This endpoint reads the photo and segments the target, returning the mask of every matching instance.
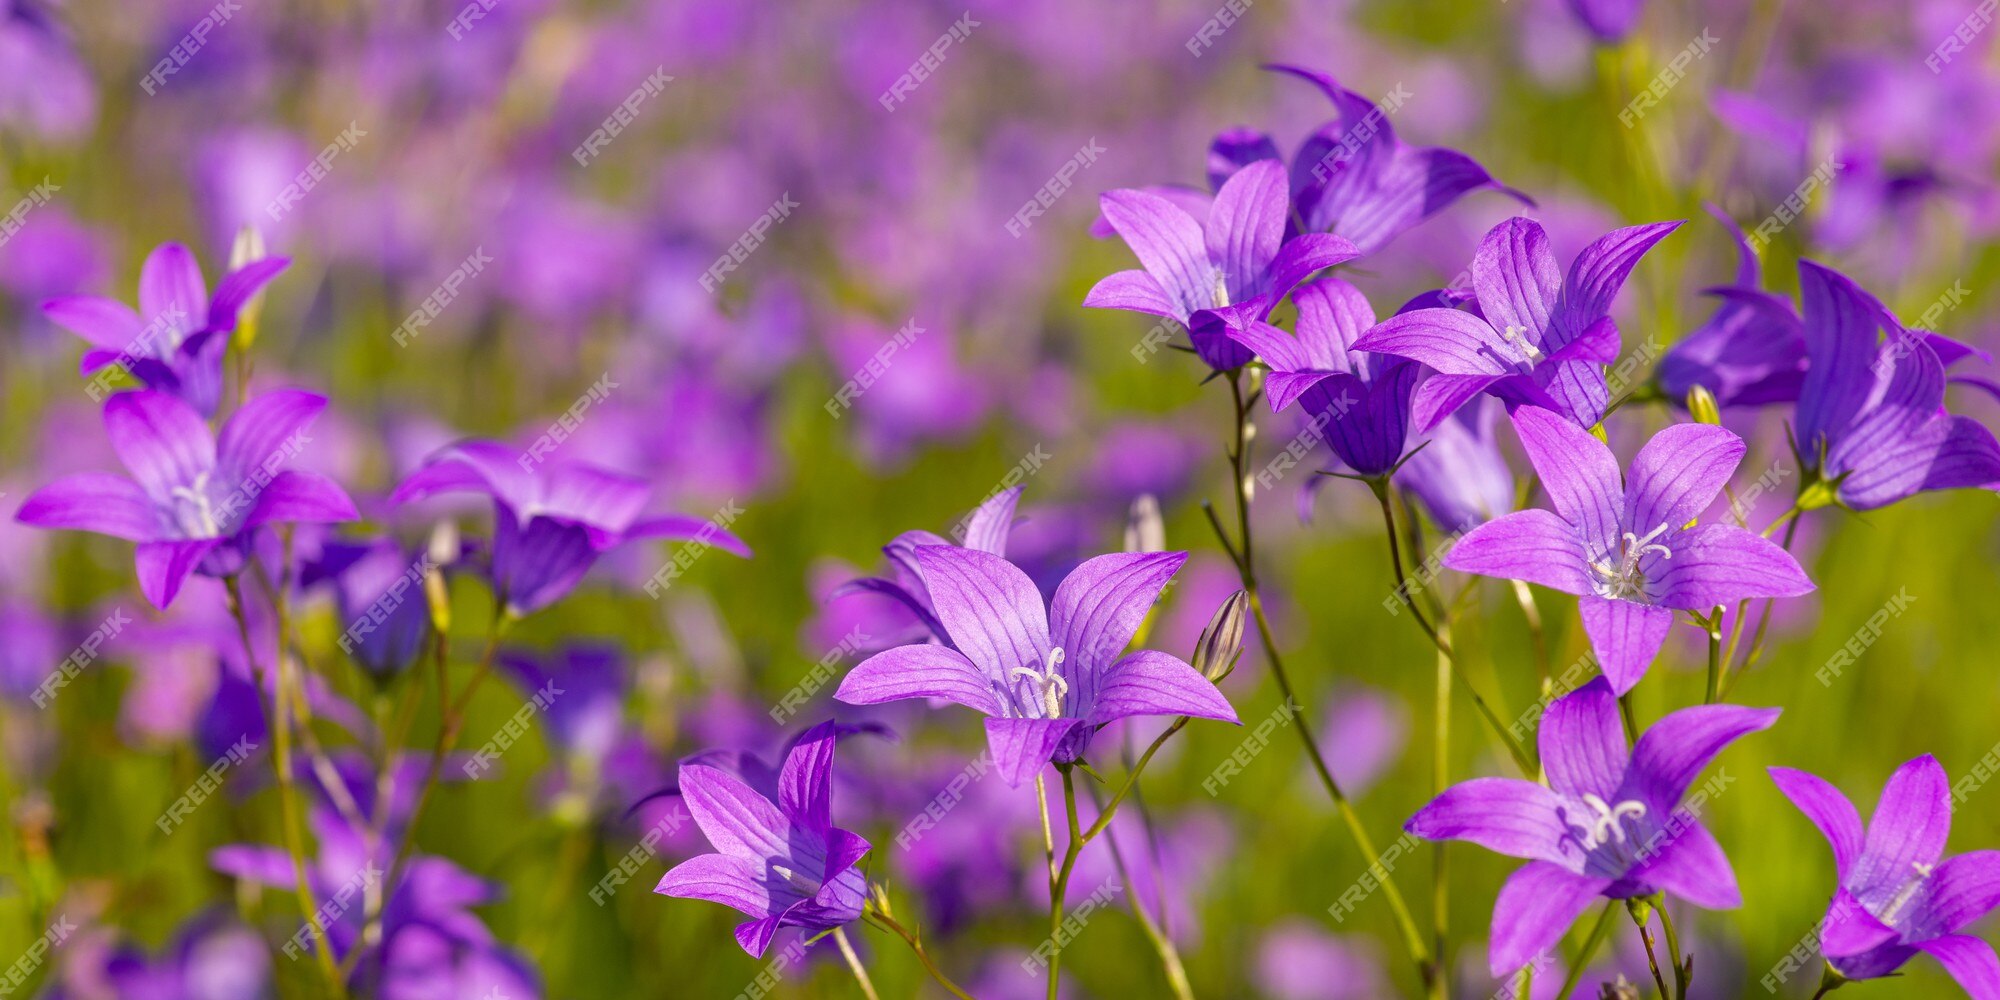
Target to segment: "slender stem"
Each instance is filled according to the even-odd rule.
[[[1650,927],[1642,923],[1638,923],[1636,916],[1634,919],[1639,928],[1647,959],[1650,972],[1659,990],[1660,997],[1664,1000],[1672,996],[1667,986],[1656,956],[1654,938]]]
[[[1752,634],[1749,648],[1740,667],[1730,676],[1723,690],[1724,697],[1760,657],[1776,599],[1766,598],[1758,623]],[[1750,602],[1746,600],[1739,607],[1738,618],[1734,628],[1729,653],[1725,658],[1725,663],[1733,662],[1737,636],[1740,632],[1744,615]],[[1789,552],[1795,539],[1797,529],[1803,518],[1793,517],[1787,525],[1782,544],[1783,548]]]
[[[1245,474],[1249,436],[1249,411],[1244,402],[1239,372],[1232,372],[1229,379],[1234,405],[1234,447],[1229,451],[1234,501],[1236,505],[1240,544],[1235,551],[1241,584],[1247,595],[1263,653],[1288,705],[1301,706],[1271,630],[1263,604],[1254,565],[1254,548],[1249,516],[1250,484]],[[1290,728],[1297,732],[1317,776],[1371,867],[1379,865],[1379,856],[1357,813],[1325,762],[1308,712],[1298,711]],[[1377,876],[1419,974],[1427,983],[1431,975],[1431,962],[1421,934],[1399,889],[1383,872]],[[1210,518],[1228,550],[1228,543],[1218,519]],[[1099,826],[1109,821],[1109,811],[1097,821]],[[1159,744],[1159,740],[1141,761],[1142,766]]]
[[[938,968],[926,951],[919,936],[904,928],[888,914],[872,907],[864,911],[864,917],[880,927],[896,935],[906,943],[932,978],[952,994],[962,1000],[975,1000],[959,987]]]
[[[880,1000],[866,970],[842,928],[836,927],[832,935],[839,949],[855,976],[865,996],[870,1000]]]
[[[1675,973],[1675,999],[1685,998],[1692,980],[1692,970],[1684,964],[1678,936],[1669,913],[1667,913],[1663,897],[1655,908],[1660,916],[1663,935]]]
[[[303,830],[296,811],[296,791],[292,772],[286,673],[280,665],[271,709],[264,720],[274,742],[274,763],[279,791],[281,824],[287,852],[292,862],[295,895],[312,934],[315,959],[326,979],[330,994],[343,998],[346,992],[339,968],[335,962],[325,928],[321,923],[306,872]],[[238,575],[223,577],[230,611],[235,620],[257,691],[259,708],[263,710],[264,672],[254,649]],[[282,661],[283,645],[281,636],[279,655]]]
[[[1163,970],[1176,997],[1180,1000],[1193,1000],[1193,993],[1177,948],[1147,911],[1136,891],[1126,893],[1129,906],[1147,938],[1161,959]],[[1107,835],[1107,844],[1110,850],[1114,866],[1122,883],[1129,887],[1134,885],[1115,832],[1110,830]],[[1143,799],[1135,795],[1135,802],[1144,818]],[[1097,793],[1092,789],[1092,798],[1096,803]],[[1156,879],[1156,884],[1165,884]]]
[[[1061,865],[1056,880],[1051,884],[1050,927],[1047,1000],[1058,1000],[1060,962],[1063,948],[1062,926],[1064,903],[1070,878],[1084,842],[1077,813],[1073,777],[1069,766],[1060,766],[1063,784],[1065,813],[1069,835]]]
[[[1714,704],[1720,701],[1722,676],[1721,638],[1720,623],[1724,608],[1718,607],[1712,611],[1713,617],[1704,623],[1704,629],[1708,638],[1707,683],[1705,704]]]
[[[1510,580],[1511,589],[1522,612],[1528,628],[1536,661],[1537,683],[1537,697],[1547,697],[1551,692],[1552,667],[1543,620],[1528,584],[1520,580]]]
[[[1555,995],[1560,998],[1569,998],[1583,976],[1592,957],[1609,932],[1613,910],[1619,905],[1618,900],[1611,900],[1604,906],[1596,923],[1582,946],[1572,960],[1564,982]]]
[[[1441,1000],[1448,994],[1447,969],[1442,957],[1450,953],[1447,945],[1449,908],[1447,841],[1439,840],[1433,846],[1433,938],[1431,952],[1437,959],[1429,993],[1436,1000]],[[1452,671],[1449,659],[1441,650],[1435,653],[1436,665],[1435,679],[1433,787],[1434,794],[1442,794],[1449,784],[1449,731]]]
[[[1048,882],[1053,886],[1057,871],[1056,856],[1045,780],[1042,773],[1038,772],[1035,777],[1035,789],[1045,853]]]

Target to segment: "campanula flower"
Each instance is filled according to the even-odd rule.
[[[1945,364],[1963,357],[1970,349],[1937,335],[1904,328],[1881,302],[1840,273],[1806,259],[1799,266],[1808,369],[1799,395],[1794,440],[1810,485],[1824,485],[1827,501],[1861,511],[1885,506],[1924,490],[2000,486],[2000,444],[1985,426],[1970,417],[1951,415],[1944,410]]]
[[[1621,696],[1635,686],[1663,645],[1677,609],[1701,613],[1748,598],[1796,596],[1814,588],[1794,557],[1771,541],[1733,524],[1695,524],[1729,480],[1747,450],[1734,432],[1712,425],[1678,424],[1660,431],[1638,452],[1622,482],[1614,455],[1606,444],[1556,413],[1524,406],[1512,418],[1525,451],[1555,509],[1530,509],[1502,516],[1465,534],[1444,557],[1445,566],[1464,572],[1522,580],[1577,595],[1583,624],[1606,677]]]
[[[1711,213],[1728,230],[1735,244],[1738,262],[1733,286],[1709,290],[1723,301],[1705,323],[1667,349],[1658,366],[1657,381],[1670,402],[1683,406],[1689,391],[1697,385],[1707,388],[1722,406],[1753,406],[1796,400],[1806,368],[1805,346],[1797,317],[1788,298],[1762,289],[1758,258],[1748,238],[1733,219],[1710,206]]]
[[[882,549],[892,568],[893,579],[863,578],[851,580],[833,594],[835,599],[853,591],[876,593],[896,600],[917,617],[935,641],[950,642],[939,620],[915,557],[918,546],[953,545],[952,541],[927,530],[915,529],[900,534]],[[967,516],[958,529],[965,547],[1005,557],[1008,539],[1013,527],[1015,512],[1023,487],[1015,486],[1001,491],[984,501]]]
[[[118,393],[106,402],[103,413],[108,439],[132,478],[103,473],[77,473],[43,487],[22,504],[16,519],[38,527],[86,530],[136,542],[135,560],[142,593],[158,608],[169,606],[190,572],[226,577],[242,570],[252,530],[268,523],[329,523],[355,520],[359,515],[344,490],[319,474],[285,467],[309,441],[304,431],[326,406],[325,397],[298,390],[279,390],[255,397],[232,414],[217,435],[183,399],[159,390]]]
[[[1436,524],[1448,532],[1462,532],[1514,509],[1516,502],[1514,477],[1498,447],[1495,431],[1499,402],[1488,398],[1476,399],[1439,424],[1427,435],[1421,449],[1415,450],[1394,477],[1395,484],[1422,502]]]
[[[2000,905],[2000,851],[1984,850],[1944,858],[1954,797],[1946,772],[1929,753],[1902,765],[1888,780],[1866,829],[1851,801],[1827,781],[1804,771],[1772,766],[1768,771],[1783,793],[1813,822],[1832,847],[1838,882],[1819,935],[1821,950],[1834,970],[1847,980],[1888,976],[1922,951],[1936,958],[1973,998],[2000,998],[2000,958],[1983,939],[1959,932]]]
[[[1567,0],[1568,7],[1580,23],[1601,43],[1609,45],[1621,42],[1636,29],[1643,12],[1643,0]]]
[[[146,386],[175,394],[206,416],[215,414],[222,390],[222,359],[241,310],[261,288],[290,264],[288,258],[269,257],[253,261],[223,276],[211,297],[198,263],[188,248],[175,242],[158,246],[143,263],[138,293],[139,311],[115,299],[95,296],[70,296],[50,300],[41,307],[50,320],[90,342],[79,367],[86,376],[119,361]]]
[[[317,557],[301,567],[300,586],[307,589],[324,583],[333,591],[336,608],[343,630],[336,644],[377,683],[385,683],[415,662],[431,632],[431,618],[423,592],[423,573],[431,564],[422,549],[414,552],[389,538],[360,543],[331,540],[322,545]]]
[[[1292,296],[1298,311],[1296,339],[1271,324],[1260,322],[1230,334],[1234,340],[1256,352],[1271,369],[1264,386],[1274,413],[1300,400],[1338,457],[1362,477],[1386,475],[1402,459],[1412,393],[1423,368],[1417,363],[1390,355],[1353,351],[1352,344],[1375,323],[1375,313],[1360,291],[1345,281],[1330,277],[1299,287]]]
[[[1100,280],[1083,301],[1086,307],[1122,309],[1173,318],[1187,327],[1196,352],[1215,370],[1235,369],[1250,360],[1250,351],[1228,339],[1226,331],[1264,320],[1293,287],[1316,271],[1357,258],[1360,252],[1344,237],[1313,233],[1285,237],[1291,204],[1284,167],[1277,160],[1262,160],[1238,171],[1221,186],[1204,220],[1156,192],[1134,189],[1108,191],[1100,199],[1105,218],[1140,260],[1143,269],[1118,272]]]
[[[447,492],[468,491],[491,495],[497,511],[490,574],[498,597],[511,614],[519,616],[544,608],[568,593],[602,554],[635,539],[698,540],[747,558],[750,550],[735,536],[714,522],[683,514],[641,516],[651,491],[642,480],[585,464],[565,461],[531,463],[523,454],[495,441],[468,440],[442,449],[395,489],[390,503],[409,503]]]
[[[1542,225],[1517,216],[1493,228],[1483,240],[1470,267],[1478,311],[1425,307],[1397,314],[1373,328],[1354,345],[1355,349],[1398,355],[1421,362],[1438,371],[1418,388],[1413,406],[1419,430],[1428,430],[1479,392],[1489,392],[1514,405],[1531,404],[1552,409],[1587,427],[1598,423],[1610,402],[1603,368],[1618,358],[1619,331],[1608,315],[1612,300],[1642,256],[1681,223],[1657,223],[1616,230],[1585,247],[1571,264],[1566,277],[1560,273]]]
[[[726,770],[695,759],[681,763],[678,789],[694,820],[718,852],[692,858],[669,871],[654,889],[658,894],[719,902],[755,918],[736,927],[735,938],[747,953],[761,958],[780,926],[798,926],[817,931],[839,927],[860,918],[866,900],[866,880],[854,865],[871,847],[863,837],[832,825],[830,814],[836,732],[829,721],[809,730],[787,755],[779,776],[776,801]]]
[[[1317,86],[1334,105],[1339,117],[1322,125],[1300,147],[1291,164],[1291,189],[1306,232],[1329,232],[1350,240],[1360,254],[1372,254],[1403,232],[1430,218],[1467,194],[1490,187],[1531,205],[1530,198],[1500,184],[1478,163],[1464,153],[1440,147],[1410,147],[1399,139],[1390,121],[1403,96],[1400,91],[1378,103],[1340,85],[1332,75],[1296,66],[1274,65],[1267,68],[1301,78]],[[1256,148],[1246,140],[1238,139],[1238,145]]]
[[[915,548],[915,561],[949,645],[904,645],[872,656],[848,672],[835,697],[850,704],[873,704],[919,697],[944,699],[983,712],[995,766],[1016,787],[1050,762],[1068,763],[1081,758],[1098,726],[1134,715],[1183,715],[1237,722],[1237,715],[1213,684],[1177,657],[1150,650],[1123,653],[1162,589],[1187,558],[1182,552],[1109,554],[1086,560],[1063,580],[1047,604],[1028,576],[1005,558],[975,549],[935,545]]]
[[[1476,778],[1450,787],[1406,822],[1405,831],[1429,840],[1460,839],[1530,862],[1508,878],[1495,902],[1488,963],[1494,976],[1506,976],[1557,945],[1573,920],[1601,898],[1630,899],[1665,892],[1707,909],[1730,909],[1742,904],[1734,873],[1719,844],[1699,821],[1697,807],[1682,807],[1681,800],[1698,773],[1731,741],[1774,724],[1781,710],[1717,704],[1684,708],[1660,718],[1629,749],[1615,693],[1602,677],[1551,703],[1540,724],[1537,741],[1549,784],[1509,778]]]

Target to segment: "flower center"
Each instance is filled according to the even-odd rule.
[[[1623,822],[1628,819],[1635,821],[1644,817],[1648,811],[1645,804],[1637,800],[1623,800],[1611,805],[1595,794],[1586,793],[1580,797],[1595,815],[1587,817],[1587,825],[1570,826],[1571,835],[1584,851],[1589,852],[1610,843],[1625,844],[1627,840]]]
[[[1519,347],[1525,359],[1531,363],[1537,361],[1542,357],[1542,353],[1538,347],[1528,339],[1528,328],[1509,325],[1502,332],[1503,338]]]
[[[781,865],[771,864],[768,869],[802,894],[809,897],[816,896],[823,884],[803,875],[790,868]]]
[[[174,506],[176,521],[187,535],[194,538],[214,538],[221,534],[207,491],[210,470],[204,470],[196,476],[191,487],[173,487],[169,494],[176,502]]]
[[[1056,668],[1064,661],[1065,655],[1061,647],[1056,647],[1049,652],[1045,668],[1039,671],[1031,667],[1016,667],[1010,672],[1009,677],[1026,677],[1035,692],[1036,699],[1044,713],[1039,718],[1056,718],[1062,715],[1062,700],[1069,690],[1066,680],[1057,673]]]
[[[1923,886],[1933,870],[1933,866],[1917,862],[1911,863],[1917,877],[1906,882],[1879,915],[1880,922],[1894,927],[1898,917]]]
[[[1648,552],[1658,552],[1663,559],[1671,559],[1673,553],[1666,545],[1654,541],[1666,532],[1669,525],[1662,523],[1642,537],[1632,532],[1624,532],[1617,553],[1609,552],[1591,564],[1597,578],[1592,584],[1598,596],[1606,598],[1636,599],[1646,597],[1646,580],[1639,563]]]

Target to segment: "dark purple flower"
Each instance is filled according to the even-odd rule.
[[[1390,355],[1353,351],[1352,344],[1375,324],[1375,313],[1360,291],[1345,281],[1330,277],[1299,287],[1292,296],[1298,311],[1296,338],[1262,321],[1230,333],[1233,339],[1256,352],[1270,368],[1265,387],[1274,413],[1300,400],[1339,458],[1362,477],[1385,476],[1402,459],[1412,393],[1422,369],[1417,363]]]
[[[855,591],[879,594],[898,601],[918,618],[935,641],[948,643],[949,639],[939,620],[915,557],[916,550],[923,546],[958,544],[1005,558],[1007,551],[1007,541],[1014,525],[1016,507],[1023,488],[1016,486],[998,492],[983,502],[963,520],[954,533],[961,537],[958,543],[926,530],[916,529],[900,534],[881,550],[891,563],[893,579],[861,578],[850,581],[833,594],[834,599]]]
[[[414,552],[387,538],[364,544],[330,541],[322,546],[317,557],[302,567],[299,585],[309,588],[324,581],[334,590],[336,609],[344,630],[337,644],[379,684],[399,674],[415,661],[431,631],[431,619],[423,590],[422,575],[429,563],[424,552]]]
[[[1316,130],[1295,154],[1290,171],[1291,192],[1305,231],[1332,233],[1350,240],[1359,254],[1372,254],[1403,232],[1424,221],[1471,192],[1490,187],[1532,205],[1527,197],[1502,185],[1468,155],[1441,147],[1412,148],[1400,140],[1389,120],[1405,96],[1400,91],[1378,103],[1340,85],[1332,75],[1296,66],[1274,65],[1267,68],[1301,78],[1320,88],[1335,106],[1339,117]],[[1269,146],[1240,135],[1232,147],[1254,150]]]
[[[832,825],[830,814],[836,732],[832,721],[810,729],[790,751],[779,774],[776,802],[734,774],[698,760],[684,761],[679,770],[679,790],[692,816],[718,853],[699,856],[679,864],[661,879],[655,893],[724,903],[754,918],[736,927],[736,939],[748,954],[761,958],[780,926],[801,926],[815,931],[836,928],[860,918],[866,900],[866,880],[853,866],[871,847],[863,837]]]
[[[1858,511],[1881,507],[1925,490],[2000,486],[2000,444],[1986,427],[1970,417],[1951,415],[1944,410],[1945,351],[1955,362],[1967,352],[1963,345],[1924,331],[1906,329],[1881,302],[1836,271],[1806,259],[1799,264],[1807,370],[1799,397],[1794,445],[1808,474],[1808,497],[1816,484],[1830,494],[1816,502],[1835,502]]]
[[[1549,784],[1509,778],[1477,778],[1449,788],[1407,821],[1405,831],[1430,840],[1460,839],[1531,862],[1511,875],[1496,898],[1488,963],[1494,976],[1506,976],[1557,945],[1574,919],[1600,898],[1627,899],[1667,893],[1707,909],[1735,908],[1741,901],[1734,874],[1718,843],[1681,800],[1696,776],[1730,741],[1773,725],[1781,711],[1719,704],[1684,708],[1660,718],[1629,750],[1615,694],[1602,677],[1551,704],[1541,721],[1537,739]]]
[[[1958,932],[2000,905],[2000,851],[1985,850],[1944,858],[1954,796],[1945,770],[1929,753],[1901,766],[1888,780],[1866,830],[1854,805],[1834,786],[1811,773],[1775,766],[1767,770],[1780,789],[1818,828],[1832,847],[1838,882],[1820,933],[1820,948],[1834,969],[1849,980],[1888,976],[1920,952],[1934,956],[1973,998],[2000,998],[2000,958],[1982,938]]]
[[[1706,323],[1673,345],[1660,360],[1657,380],[1671,403],[1684,407],[1688,392],[1697,384],[1709,389],[1721,406],[1753,406],[1797,399],[1806,365],[1805,344],[1789,299],[1761,289],[1758,258],[1745,234],[1730,217],[1711,206],[1711,213],[1730,233],[1737,247],[1738,265],[1733,286],[1710,290],[1723,301]]]
[[[1186,553],[1120,553],[1090,558],[1069,574],[1046,605],[1031,579],[1007,559],[974,549],[932,545],[915,549],[916,563],[950,646],[925,644],[896,647],[864,660],[844,678],[835,698],[851,704],[871,704],[922,697],[954,702],[983,712],[995,765],[1010,784],[1018,786],[1052,760],[1064,764],[1082,757],[1097,727],[1134,715],[1186,715],[1237,722],[1236,714],[1212,683],[1176,657],[1147,649],[1122,655],[1163,587],[1185,561]]]
[[[1613,44],[1623,41],[1637,26],[1643,11],[1643,0],[1567,0],[1568,6],[1578,20],[1600,43]]]
[[[51,320],[92,344],[82,357],[80,372],[89,375],[117,361],[148,387],[173,393],[207,416],[215,414],[222,387],[221,361],[241,308],[267,283],[290,264],[288,258],[263,258],[224,275],[211,297],[193,253],[180,243],[165,243],[153,250],[142,267],[139,289],[139,312],[117,300],[95,296],[71,296],[50,300],[41,307]]]
[[[1521,216],[1496,225],[1483,240],[1470,268],[1477,299],[1477,312],[1448,308],[1421,308],[1399,313],[1375,327],[1353,345],[1356,349],[1409,357],[1438,371],[1417,389],[1413,410],[1420,430],[1428,430],[1475,395],[1487,391],[1515,405],[1530,404],[1555,409],[1586,428],[1600,421],[1610,399],[1603,368],[1617,359],[1619,331],[1609,316],[1611,302],[1640,258],[1681,223],[1657,223],[1615,230],[1586,247],[1572,263],[1566,277],[1560,273],[1541,224]]]
[[[498,442],[471,439],[442,449],[396,488],[389,501],[400,505],[450,491],[484,492],[494,499],[497,513],[490,572],[497,596],[512,615],[521,616],[543,608],[568,593],[602,554],[634,539],[697,540],[748,558],[750,550],[735,536],[715,522],[684,514],[641,516],[652,491],[642,480],[580,463],[557,461],[535,465],[522,453]]]
[[[1578,596],[1583,624],[1605,675],[1621,696],[1637,684],[1664,642],[1677,609],[1701,613],[1751,597],[1797,596],[1814,588],[1794,558],[1776,544],[1734,524],[1690,524],[1713,503],[1747,450],[1735,433],[1709,424],[1677,424],[1660,431],[1637,453],[1623,482],[1609,446],[1551,411],[1526,406],[1514,413],[1514,426],[1554,508],[1519,511],[1480,525],[1460,539],[1445,556],[1445,566],[1464,572],[1522,580]]]
[[[325,407],[325,397],[298,390],[279,390],[253,398],[232,414],[217,436],[187,402],[163,391],[148,390],[115,394],[103,407],[109,442],[133,478],[87,472],[66,477],[40,489],[20,506],[16,519],[40,527],[86,530],[136,542],[135,559],[142,592],[156,607],[167,608],[191,571],[224,577],[241,570],[251,531],[266,523],[328,523],[354,520],[359,515],[340,486],[316,473],[284,468],[308,440],[303,432]]]
[[[1158,193],[1135,189],[1113,190],[1099,199],[1105,218],[1138,257],[1144,269],[1118,272],[1103,279],[1086,295],[1085,307],[1122,309],[1173,318],[1188,328],[1196,352],[1215,370],[1235,369],[1250,360],[1250,351],[1227,338],[1226,331],[1264,320],[1293,287],[1316,271],[1354,259],[1360,252],[1345,238],[1317,233],[1285,237],[1291,205],[1283,166],[1276,160],[1263,160],[1240,169],[1220,187],[1204,221]]]

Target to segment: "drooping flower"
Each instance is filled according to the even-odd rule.
[[[1300,401],[1339,458],[1362,477],[1385,476],[1403,457],[1411,397],[1422,369],[1417,363],[1396,356],[1353,351],[1352,344],[1375,323],[1375,313],[1359,290],[1345,281],[1329,277],[1298,288],[1292,296],[1298,311],[1296,338],[1263,321],[1231,333],[1233,339],[1256,352],[1271,368],[1265,387],[1274,413]]]
[[[1945,365],[1968,354],[1966,346],[1925,331],[1908,329],[1878,300],[1843,275],[1814,261],[1799,261],[1807,369],[1799,396],[1794,443],[1811,485],[1824,483],[1830,500],[1856,510],[1877,509],[1922,491],[1969,487],[2000,487],[2000,444],[1985,426],[1971,418],[1944,411]]]
[[[1014,486],[998,492],[975,508],[953,532],[963,540],[956,543],[928,530],[914,529],[900,534],[881,549],[891,564],[893,579],[866,577],[849,581],[833,594],[834,600],[854,590],[878,594],[897,600],[917,617],[936,642],[950,642],[939,620],[915,557],[916,550],[923,546],[958,544],[1004,558],[1022,487]]]
[[[1746,598],[1796,596],[1814,588],[1794,558],[1775,543],[1734,524],[1693,524],[1727,483],[1747,449],[1735,433],[1712,425],[1678,424],[1660,431],[1637,453],[1623,482],[1610,447],[1564,418],[1541,408],[1523,407],[1512,418],[1524,448],[1555,508],[1517,511],[1481,525],[1462,537],[1445,556],[1445,566],[1465,572],[1522,580],[1578,596],[1583,624],[1605,675],[1621,696],[1638,683],[1665,640],[1676,609],[1702,613]]]
[[[788,753],[779,776],[776,802],[724,769],[694,760],[682,762],[678,787],[692,817],[718,852],[689,859],[667,872],[654,892],[683,898],[704,899],[728,905],[754,918],[736,927],[735,938],[747,953],[761,958],[780,926],[800,926],[816,931],[836,928],[860,918],[866,898],[866,881],[854,865],[871,847],[863,837],[831,824],[831,794],[836,733],[832,721],[810,729]]]
[[[1264,320],[1293,287],[1316,271],[1354,259],[1360,252],[1345,238],[1312,232],[1285,238],[1291,205],[1284,168],[1277,160],[1263,160],[1240,169],[1221,186],[1203,221],[1182,206],[1150,190],[1124,189],[1107,192],[1099,199],[1106,220],[1138,257],[1144,269],[1117,272],[1098,282],[1083,301],[1086,307],[1122,309],[1172,318],[1186,326],[1197,354],[1216,371],[1236,368],[1250,360],[1250,351],[1229,339],[1226,331]]]
[[[1734,739],[1772,726],[1781,711],[1720,704],[1689,707],[1663,716],[1628,748],[1615,693],[1602,677],[1551,703],[1539,726],[1538,743],[1549,784],[1509,778],[1476,778],[1449,788],[1409,819],[1404,830],[1429,840],[1460,839],[1530,862],[1508,878],[1495,902],[1488,964],[1496,977],[1508,975],[1558,943],[1573,920],[1600,898],[1627,899],[1666,893],[1707,909],[1735,908],[1741,901],[1733,871],[1716,840],[1700,823],[1697,810],[1680,805],[1684,794],[1706,764]]]
[[[1959,932],[2000,904],[2000,851],[1985,850],[1944,858],[1954,796],[1945,770],[1927,753],[1903,765],[1888,779],[1866,830],[1853,803],[1834,786],[1811,773],[1782,767],[1767,769],[1783,793],[1813,822],[1832,847],[1838,882],[1819,935],[1821,950],[1836,972],[1849,980],[1888,976],[1920,952],[1932,954],[1973,998],[2000,998],[2000,958],[1983,939]]]
[[[1465,195],[1485,188],[1499,191],[1531,205],[1529,198],[1499,183],[1480,164],[1461,152],[1441,147],[1411,147],[1401,141],[1389,120],[1400,103],[1400,92],[1378,103],[1340,85],[1332,75],[1292,65],[1271,65],[1269,69],[1299,77],[1317,86],[1335,106],[1338,117],[1317,129],[1296,152],[1290,170],[1291,189],[1305,231],[1329,232],[1350,240],[1360,254],[1373,254],[1401,233],[1430,218]],[[1238,139],[1244,148],[1259,149],[1260,143]]]
[[[1417,389],[1413,407],[1419,430],[1428,430],[1480,392],[1489,392],[1514,405],[1538,405],[1563,413],[1584,428],[1599,422],[1610,400],[1603,367],[1617,360],[1620,333],[1608,314],[1613,299],[1639,260],[1680,222],[1655,223],[1615,230],[1581,250],[1565,276],[1560,273],[1541,224],[1519,216],[1495,226],[1483,240],[1470,267],[1478,311],[1426,307],[1403,312],[1382,322],[1353,345],[1356,349],[1397,355],[1416,360],[1438,371]]]
[[[1134,715],[1183,715],[1237,722],[1236,714],[1212,683],[1179,658],[1149,649],[1123,654],[1163,587],[1187,558],[1182,552],[1109,554],[1086,560],[1061,582],[1047,606],[1028,575],[1004,558],[974,549],[933,545],[916,548],[915,561],[950,646],[925,644],[899,646],[864,660],[845,676],[835,698],[851,704],[873,704],[919,697],[944,699],[983,712],[995,766],[1011,785],[1018,785],[1052,761],[1068,764],[1083,755],[1096,728]]]
[[[1761,288],[1757,254],[1741,228],[1728,216],[1712,206],[1709,211],[1728,230],[1736,245],[1738,264],[1733,286],[1709,290],[1723,300],[1708,320],[1668,349],[1658,365],[1657,381],[1670,402],[1684,407],[1687,395],[1697,384],[1708,389],[1722,406],[1754,406],[1797,399],[1806,366],[1805,344],[1789,299]]]
[[[155,607],[167,608],[190,572],[226,577],[242,570],[252,530],[267,523],[328,523],[354,520],[359,515],[343,489],[319,474],[285,467],[309,441],[303,432],[326,406],[325,397],[297,390],[278,390],[253,398],[232,414],[217,435],[182,398],[157,390],[118,393],[106,402],[103,413],[109,442],[133,478],[101,473],[77,473],[43,487],[22,504],[16,519],[40,527],[85,530],[137,542],[135,560],[142,591]]]
[[[179,243],[165,243],[156,248],[143,264],[139,287],[139,312],[119,300],[96,296],[71,296],[50,300],[41,307],[51,320],[92,344],[83,356],[79,370],[87,376],[117,361],[148,387],[176,394],[206,417],[215,414],[222,390],[222,359],[242,308],[266,284],[289,265],[289,258],[269,257],[253,261],[223,276],[211,297],[192,251]]]
[[[682,514],[641,516],[652,490],[639,479],[581,463],[562,461],[531,464],[522,453],[498,442],[470,439],[442,449],[398,486],[389,500],[399,505],[454,491],[482,492],[492,497],[497,511],[490,574],[497,596],[513,616],[524,615],[552,604],[570,591],[602,554],[635,539],[696,540],[748,558],[749,548],[717,522]]]

